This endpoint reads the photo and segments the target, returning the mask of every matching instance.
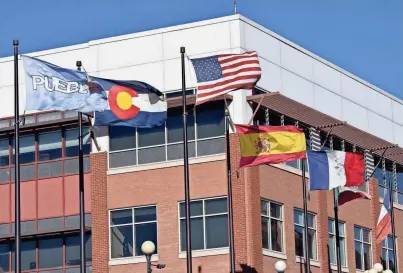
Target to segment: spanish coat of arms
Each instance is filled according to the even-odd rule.
[[[263,137],[259,137],[255,143],[255,148],[257,153],[265,153],[270,152],[270,142],[268,138]]]

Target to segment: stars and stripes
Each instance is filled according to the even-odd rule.
[[[388,189],[386,187],[385,192],[383,204],[381,208],[376,228],[375,232],[376,234],[376,240],[378,243],[383,241],[388,235],[392,231],[391,214],[390,193]]]
[[[261,70],[257,54],[256,52],[246,52],[242,54],[228,54],[205,57],[204,58],[190,59],[194,67],[198,84],[197,89],[198,89],[197,94],[196,105],[199,105],[213,98],[224,94],[228,92],[240,89],[252,89],[261,76]]]

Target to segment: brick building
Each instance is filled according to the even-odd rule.
[[[118,127],[94,128],[100,148],[99,152],[86,138],[85,170],[88,270],[96,273],[113,272],[142,272],[146,265],[139,246],[146,240],[152,240],[158,246],[152,261],[167,264],[160,272],[185,272],[186,264],[183,203],[184,195],[182,147],[180,46],[185,46],[189,57],[198,57],[227,52],[258,51],[263,75],[254,91],[241,91],[215,100],[194,109],[195,79],[187,62],[188,109],[192,240],[194,272],[229,272],[227,192],[224,122],[225,99],[228,103],[232,121],[247,124],[257,109],[253,122],[257,124],[296,124],[306,132],[308,146],[320,143],[329,148],[363,152],[367,163],[367,175],[380,162],[373,178],[361,188],[371,196],[369,200],[356,200],[341,206],[339,211],[343,268],[345,272],[363,271],[374,263],[383,261],[386,267],[393,267],[393,245],[389,239],[382,244],[375,244],[374,230],[383,198],[383,190],[388,183],[393,183],[394,190],[398,264],[402,270],[403,201],[403,150],[397,146],[386,151],[376,149],[396,144],[403,147],[403,140],[397,136],[403,132],[403,102],[240,15],[211,20],[94,41],[85,44],[40,52],[32,55],[64,67],[74,68],[76,60],[81,60],[87,72],[100,77],[146,81],[162,91],[168,102],[168,119],[163,127],[151,129],[138,129]],[[29,272],[78,273],[78,204],[77,121],[75,113],[27,113],[21,140],[21,171],[23,251],[23,270]],[[287,262],[287,272],[304,272],[301,162],[238,169],[239,147],[237,136],[232,133],[230,139],[233,193],[236,264],[239,272],[274,272],[274,263],[281,259]],[[333,193],[329,192],[311,192],[308,203],[311,272],[328,272],[335,269],[335,228],[333,209]],[[0,123],[1,166],[0,173],[0,268],[5,272],[12,270],[13,252],[13,189],[12,120],[3,118]],[[12,107],[12,58],[0,59],[0,92]]]

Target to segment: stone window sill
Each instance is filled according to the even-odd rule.
[[[310,263],[311,266],[320,267],[320,262],[315,260],[312,260],[311,258]],[[301,257],[296,256],[298,257],[296,257],[296,262],[299,263],[305,263],[305,258]]]
[[[349,272],[349,271],[348,267],[342,266],[341,271],[344,272]],[[337,271],[337,265],[331,265],[331,269]]]
[[[129,257],[123,258],[111,259],[109,260],[109,264],[110,266],[119,265],[131,264],[144,263],[146,262],[146,260],[145,256],[139,256],[137,257]],[[151,261],[154,262],[158,261],[158,254],[156,254],[151,257]]]
[[[211,256],[220,255],[224,255],[229,253],[229,248],[219,248],[221,249],[217,249],[199,250],[193,250],[192,252],[192,256],[193,258],[198,257]],[[182,252],[178,254],[180,259],[185,259],[186,257],[186,252]]]
[[[281,259],[286,260],[287,258],[286,254],[270,250],[266,249],[262,249],[264,250],[262,251],[264,256],[268,256],[277,258]]]

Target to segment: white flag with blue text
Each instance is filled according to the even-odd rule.
[[[34,58],[26,56],[22,56],[25,73],[26,97],[26,105],[25,110],[37,110],[41,111],[48,110],[54,110],[65,111],[70,110],[83,112],[104,111],[108,106],[107,97],[104,90],[90,88],[91,82],[90,78],[86,73],[76,70],[68,69]]]

